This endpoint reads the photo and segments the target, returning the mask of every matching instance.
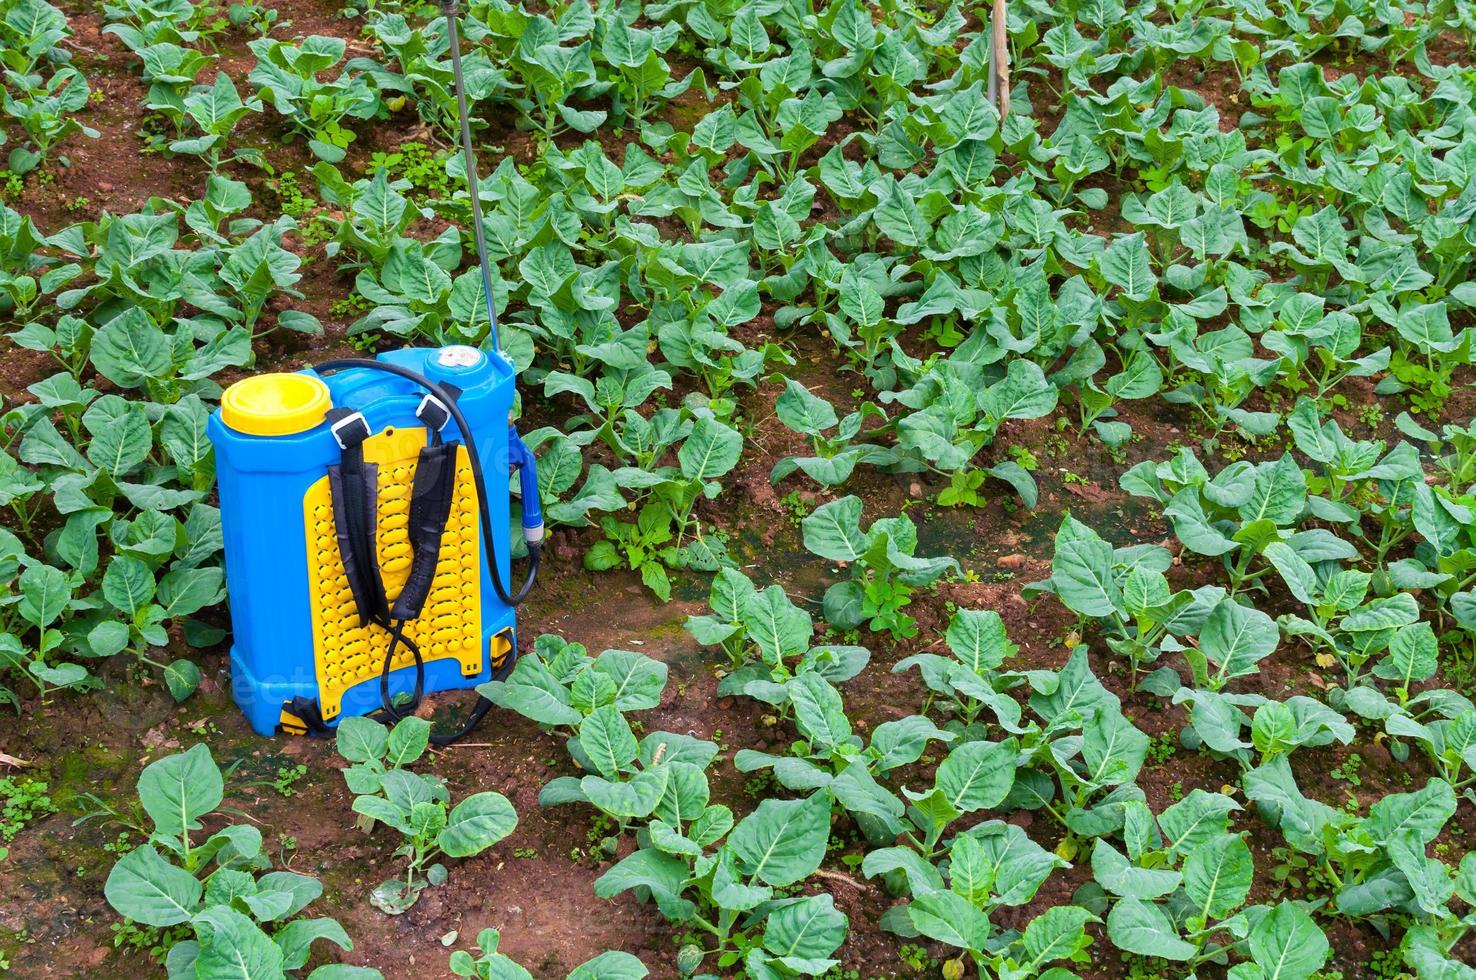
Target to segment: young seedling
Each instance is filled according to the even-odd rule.
[[[370,903],[389,915],[400,915],[413,906],[426,887],[444,884],[449,873],[438,857],[461,858],[477,855],[510,835],[517,826],[517,814],[503,794],[488,791],[470,795],[451,808],[449,791],[444,782],[434,775],[411,772],[406,767],[420,760],[428,748],[430,724],[421,718],[407,717],[390,729],[368,718],[344,718],[335,738],[339,753],[352,764],[343,771],[347,785],[355,795],[353,807],[363,829],[371,832],[377,822],[397,833],[402,841],[393,854],[406,862],[404,876],[383,881],[370,895]]]

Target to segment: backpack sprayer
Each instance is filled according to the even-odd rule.
[[[537,576],[543,533],[534,458],[510,422],[516,373],[500,347],[463,77],[455,0],[444,0],[462,145],[493,354],[468,346],[402,349],[367,358],[334,359],[297,373],[262,373],[229,386],[207,428],[216,456],[228,588],[234,632],[231,660],[233,696],[258,733],[324,734],[345,716],[376,714],[390,724],[416,708],[425,693],[472,687],[506,671],[516,657],[515,608],[528,594]],[[519,474],[523,534],[530,554],[526,578],[516,592],[510,586],[510,478]],[[491,706],[481,697],[460,730],[431,739],[446,745],[471,731]]]

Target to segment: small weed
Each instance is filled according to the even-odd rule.
[[[915,974],[924,974],[938,968],[938,961],[929,956],[928,951],[921,946],[909,943],[903,943],[898,952],[899,959]]]
[[[272,782],[272,786],[281,796],[289,798],[299,794],[299,790],[295,789],[295,785],[307,775],[307,765],[297,764],[295,765],[285,765],[280,768]]]
[[[303,188],[296,173],[285,171],[267,182],[267,186],[277,195],[283,213],[296,218],[302,218],[318,207],[318,201],[309,195]]]
[[[0,777],[0,839],[9,842],[26,826],[38,818],[58,812],[48,793],[48,784],[37,779],[17,777]]]
[[[1365,762],[1359,753],[1355,752],[1350,754],[1341,765],[1331,770],[1330,774],[1333,778],[1347,782],[1350,786],[1359,787],[1362,783],[1359,773]]]
[[[1129,954],[1122,957],[1123,962],[1126,967],[1126,980],[1169,980],[1164,974],[1150,964],[1157,962],[1162,962],[1149,957],[1140,956],[1135,954]]]
[[[744,788],[744,793],[752,799],[761,800],[776,794],[779,788],[779,783],[771,769],[764,769],[745,781]]]
[[[213,720],[201,719],[191,723],[186,726],[193,734],[210,737],[217,737],[221,734],[220,730]]]
[[[451,181],[444,167],[444,154],[417,142],[406,142],[390,153],[377,152],[372,155],[368,169],[370,174],[382,168],[392,178],[403,178],[409,181],[413,190],[419,191],[422,197],[437,200],[446,200],[451,197],[452,189]]]
[[[298,174],[288,171],[280,174],[267,182],[268,186],[277,196],[282,213],[299,220],[295,236],[308,248],[316,248],[334,237],[334,223],[321,208],[320,203],[304,189]],[[310,255],[303,260],[310,261]]]
[[[162,928],[144,926],[125,918],[111,926],[114,949],[129,949],[143,953],[153,960],[162,964],[171,947],[190,938],[193,931],[188,923]]]
[[[586,839],[592,849],[592,853],[599,854],[607,857],[612,856],[618,841],[619,828],[615,820],[609,815],[601,811],[597,811],[591,821],[590,827],[586,834]]]
[[[1021,468],[1029,472],[1037,470],[1039,466],[1039,461],[1035,454],[1027,447],[1022,445],[1012,445],[1008,450],[1010,455]]]
[[[361,295],[355,293],[330,305],[329,313],[335,317],[346,319],[360,317],[374,308],[374,304]]]
[[[1276,883],[1278,895],[1290,890],[1299,891],[1304,887],[1312,865],[1305,856],[1288,847],[1276,846],[1271,851],[1273,866],[1271,872],[1272,880]]]
[[[1369,976],[1389,980],[1399,980],[1410,975],[1404,970],[1401,954],[1397,949],[1381,949],[1373,952],[1368,963]]]
[[[102,845],[104,850],[120,857],[133,850],[134,845],[131,832],[123,829],[113,840]]]
[[[789,513],[791,523],[797,526],[813,509],[813,502],[807,499],[798,491],[792,491],[780,499],[780,503]]]
[[[1147,757],[1152,764],[1161,765],[1167,762],[1176,752],[1179,746],[1178,737],[1172,732],[1166,732],[1151,741]]]
[[[5,940],[0,945],[0,971],[8,971],[12,965],[7,950],[12,951],[14,947],[26,944],[34,941],[25,928],[14,932],[8,932],[0,931],[0,939]],[[4,860],[6,853],[4,848],[0,848],[0,861]]]
[[[227,7],[229,21],[234,27],[249,28],[261,37],[266,37],[278,23],[279,13],[273,8],[255,0],[234,0]],[[288,26],[289,21],[280,26]]]

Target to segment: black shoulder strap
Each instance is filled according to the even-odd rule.
[[[403,621],[417,618],[425,603],[434,579],[443,535],[447,525],[455,492],[457,462],[460,444],[456,442],[445,443],[438,440],[421,449],[413,482],[407,531],[412,549],[412,562],[410,571],[389,615],[392,620]]]
[[[371,435],[367,421],[360,412],[336,407],[327,414],[331,430],[342,451],[339,466],[329,468],[330,489],[340,553],[362,625],[373,623],[384,625],[389,621],[389,609],[378,567],[376,539],[377,515],[377,465],[364,461],[362,443]]]

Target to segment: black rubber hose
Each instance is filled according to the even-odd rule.
[[[418,708],[423,697],[425,672],[423,656],[418,646],[405,635],[403,621],[393,621],[388,625],[383,627],[391,638],[385,654],[380,676],[380,685],[382,709],[391,723],[398,722]],[[392,666],[395,650],[402,644],[412,652],[415,668],[415,686],[409,703],[403,712],[395,706],[389,688],[389,680],[393,671]]]

